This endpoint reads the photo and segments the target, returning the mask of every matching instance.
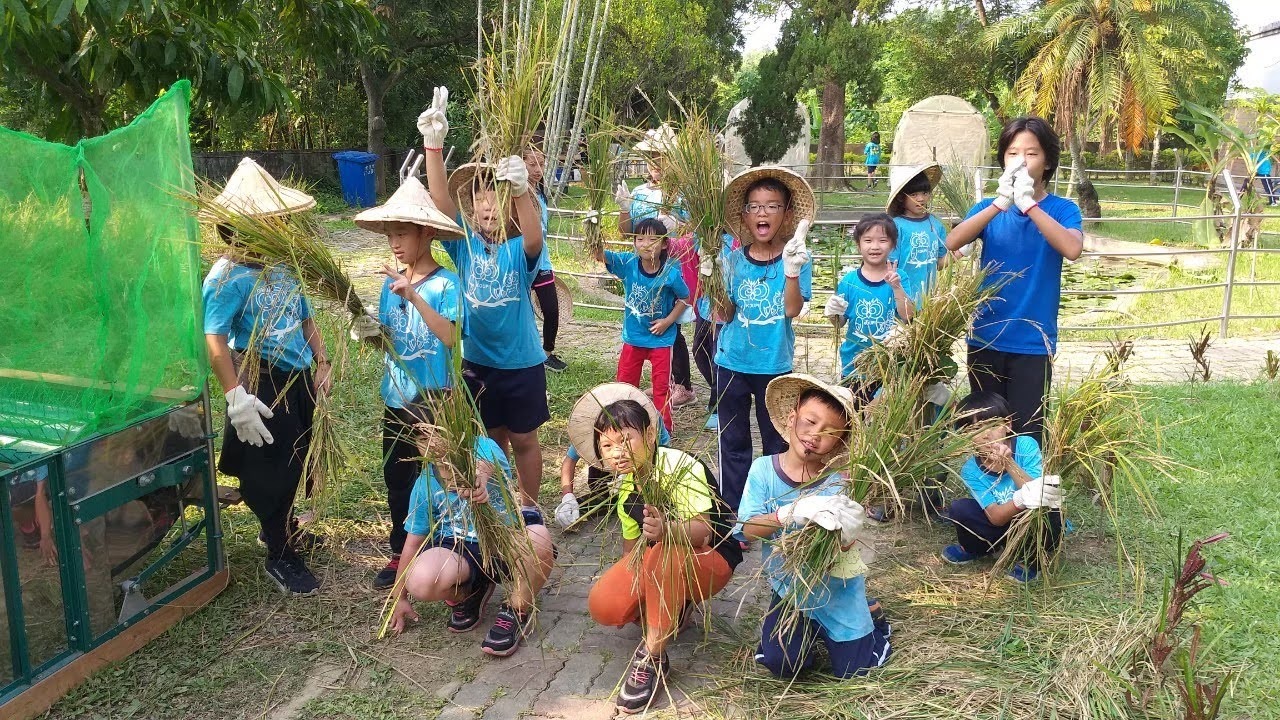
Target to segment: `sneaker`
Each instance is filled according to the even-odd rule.
[[[307,596],[315,594],[319,589],[320,583],[307,567],[304,561],[295,553],[291,551],[287,551],[276,559],[268,559],[265,566],[268,575],[284,593],[295,596]]]
[[[558,373],[566,370],[568,366],[565,362],[552,353],[549,353],[545,361],[545,365],[547,370]]]
[[[656,697],[664,685],[668,662],[665,654],[655,660],[642,644],[636,651],[629,666],[625,680],[616,700],[617,707],[625,714],[633,714],[647,710],[653,705]]]
[[[963,565],[974,561],[977,557],[976,555],[967,551],[958,544],[952,544],[947,546],[942,550],[941,555],[944,561],[954,565]]]
[[[398,553],[393,553],[389,561],[382,570],[378,572],[373,581],[373,588],[377,590],[387,590],[394,586],[399,570],[401,555]]]
[[[289,544],[292,549],[303,552],[313,552],[323,544],[323,539],[312,533],[300,529],[297,518],[291,520],[290,527]],[[261,528],[257,540],[260,544],[266,547],[266,538],[265,533]]]
[[[1015,563],[1005,577],[1008,579],[1021,584],[1025,584],[1037,580],[1039,575],[1038,571],[1021,563]]]
[[[718,431],[719,427],[718,417],[718,413],[711,413],[709,416],[705,426],[705,430]]]
[[[696,400],[696,395],[693,390],[676,384],[671,391],[670,403],[673,408],[686,405]]]
[[[504,603],[496,615],[493,624],[487,633],[482,643],[482,649],[485,653],[500,657],[505,657],[512,654],[517,650],[531,623],[528,613],[521,613]]]
[[[495,586],[486,578],[478,577],[471,582],[472,592],[462,600],[452,604],[452,612],[446,628],[451,632],[462,633],[472,630],[482,619],[484,608],[493,592]]]

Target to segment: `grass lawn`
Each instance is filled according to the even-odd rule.
[[[756,628],[751,618],[730,624],[721,620],[697,653],[715,659],[708,677],[691,679],[710,685],[708,712],[719,713],[732,704],[756,718],[861,717],[873,707],[907,717],[1066,717],[1070,698],[1114,686],[1092,662],[1119,669],[1114,646],[1149,623],[1180,530],[1190,539],[1227,529],[1233,538],[1210,549],[1213,571],[1231,584],[1205,593],[1194,616],[1202,619],[1210,671],[1239,670],[1224,717],[1280,718],[1280,694],[1273,679],[1279,670],[1280,562],[1273,550],[1280,542],[1271,488],[1280,459],[1279,385],[1214,385],[1152,388],[1147,417],[1165,428],[1165,452],[1183,466],[1176,481],[1150,477],[1163,516],[1152,519],[1127,506],[1122,521],[1129,549],[1140,561],[1139,583],[1117,563],[1113,533],[1083,497],[1072,497],[1079,531],[1068,540],[1067,559],[1054,588],[1026,591],[996,581],[987,587],[980,567],[956,569],[940,564],[936,551],[949,540],[947,531],[910,522],[881,530],[870,587],[883,600],[895,625],[895,655],[888,666],[867,679],[838,683],[805,680],[787,689],[766,680],[749,662]],[[445,618],[440,607],[423,608],[421,629],[395,641],[374,640],[382,598],[367,585],[385,559],[386,514],[380,472],[378,356],[359,351],[351,357],[335,402],[345,410],[339,425],[351,452],[350,471],[316,525],[327,546],[312,560],[325,585],[319,597],[286,601],[264,576],[256,522],[242,505],[223,513],[233,583],[215,602],[131,657],[100,672],[54,707],[50,718],[152,718],[182,716],[189,719],[263,717],[286,698],[300,697],[295,718],[432,718],[444,703],[434,692],[448,682],[473,678],[482,662],[472,650],[476,639],[431,631]],[[569,408],[582,391],[613,374],[613,360],[586,346],[562,348],[572,370],[548,376],[553,420],[544,429],[544,504],[550,507]],[[336,669],[323,684],[307,677],[318,668]],[[705,448],[707,439],[696,436],[687,442]]]

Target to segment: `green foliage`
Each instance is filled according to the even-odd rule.
[[[978,106],[986,103],[984,91],[989,81],[989,68],[993,62],[990,51],[976,40],[983,32],[971,5],[937,8],[913,8],[897,14],[890,23],[888,37],[877,65],[877,71],[883,74],[885,94],[909,105],[933,95],[946,94],[958,96]]]
[[[785,59],[775,53],[762,58],[759,65],[759,79],[749,96],[749,106],[736,123],[737,129],[741,135],[744,147],[754,165],[778,162],[798,138],[803,125],[802,118],[796,113],[796,94],[799,84],[798,79],[787,72]]]

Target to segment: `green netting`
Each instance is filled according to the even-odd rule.
[[[200,268],[197,225],[188,203],[195,190],[188,135],[189,83],[179,82],[127,127],[68,147],[0,127],[0,332],[0,449],[18,449],[27,441],[60,446],[93,433],[112,432],[146,415],[199,395],[207,369],[200,325]]]

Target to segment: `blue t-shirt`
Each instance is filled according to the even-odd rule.
[[[411,494],[409,512],[404,527],[408,534],[426,537],[447,538],[451,537],[473,542],[479,542],[469,501],[462,499],[455,492],[445,489],[436,476],[432,465],[427,464],[417,479]],[[492,439],[483,436],[476,438],[475,457],[496,467],[493,476],[488,483],[489,495],[488,502],[513,525],[522,524],[518,515],[503,501],[502,484],[513,478],[511,467],[506,456]]]
[[[1017,488],[1011,474],[1007,472],[997,476],[983,469],[976,456],[972,456],[962,466],[961,477],[974,499],[984,508],[1009,502]],[[1014,460],[1032,479],[1043,476],[1042,457],[1039,445],[1033,437],[1025,435],[1018,435],[1015,442]]]
[[[671,439],[670,434],[663,423],[658,423],[658,446],[663,447],[669,446]],[[579,461],[581,457],[574,445],[570,444],[566,453],[566,456],[575,463]]]
[[[735,316],[725,323],[720,333],[715,361],[717,365],[738,373],[775,375],[792,372],[795,336],[791,318],[786,317],[784,300],[785,280],[781,255],[770,261],[759,261],[748,257],[746,246],[733,251],[726,245],[721,257],[721,270],[728,297],[735,306]],[[807,301],[811,298],[812,278],[812,262],[804,264],[799,279],[802,298]]]
[[[651,275],[644,270],[640,259],[636,253],[605,251],[605,266],[608,271],[621,279],[624,289],[624,317],[622,331],[623,342],[634,347],[651,348],[672,347],[679,326],[674,323],[661,335],[650,333],[650,324],[667,316],[672,312],[677,299],[688,300],[689,291],[681,273],[679,264],[670,259],[655,273]]]
[[[849,302],[845,315],[847,323],[845,337],[840,346],[842,376],[848,376],[854,373],[854,362],[857,356],[872,345],[873,338],[883,340],[892,329],[896,315],[896,304],[892,289],[886,281],[869,281],[859,268],[846,274],[838,285],[836,293]]]
[[[537,271],[537,258],[528,258],[524,252],[522,236],[515,236],[500,244],[487,243],[469,224],[464,226],[466,238],[440,241],[455,265],[466,302],[466,331],[463,342],[463,358],[486,367],[502,369],[523,369],[541,364],[546,358],[539,335],[529,290]]]
[[[977,310],[968,346],[1014,353],[1043,356],[1053,354],[1056,349],[1063,256],[1051,246],[1029,217],[1013,208],[997,214],[979,235],[983,241],[981,263],[989,272],[987,284],[1007,279],[995,298]],[[1049,193],[1039,204],[1040,208],[1065,228],[1082,231],[1082,215],[1075,202]],[[990,205],[993,199],[984,199],[971,208],[967,217],[972,217]]]
[[[689,216],[678,198],[670,207],[666,207],[662,189],[646,181],[631,191],[631,202],[628,208],[628,214],[633,228],[639,221],[665,214],[687,220]]]
[[[864,145],[864,152],[866,159],[866,165],[872,166],[879,165],[881,158],[881,147],[879,143],[869,142]]]
[[[411,303],[391,292],[392,279],[387,278],[382,289],[379,304],[379,321],[389,329],[395,353],[384,354],[385,370],[381,390],[386,405],[393,408],[404,408],[423,392],[451,387],[451,350],[430,329],[421,315]],[[446,268],[441,267],[416,284],[415,288],[425,302],[447,320],[456,323],[460,320],[459,301],[460,286],[457,276]]]
[[[1272,168],[1271,154],[1266,150],[1261,150],[1253,153],[1253,159],[1258,165],[1257,174],[1260,176],[1270,176]]]
[[[549,244],[547,239],[549,231],[549,210],[545,198],[539,193],[535,192],[534,196],[540,208],[541,225],[544,239],[543,249],[539,255],[537,269],[538,273],[553,272],[553,267],[549,258]]]
[[[936,280],[939,260],[946,255],[945,238],[946,228],[937,217],[930,215],[922,219],[913,219],[902,216],[894,217],[899,236],[896,248],[889,254],[889,259],[898,263],[898,270],[904,289],[915,305],[919,306],[923,298],[932,288]]]
[[[254,331],[258,328],[259,336],[253,339],[260,355],[273,369],[285,372],[296,372],[311,368],[313,354],[303,331],[303,322],[312,317],[312,311],[301,291],[298,281],[284,266],[276,265],[269,268],[257,268],[236,263],[223,256],[215,263],[203,283],[204,333],[210,335],[226,335],[231,348],[244,353],[249,347]]]
[[[852,578],[829,577],[820,583],[807,579],[815,587],[799,604],[805,615],[821,624],[832,641],[841,642],[856,640],[872,632],[873,624],[866,601],[865,577],[860,575]],[[740,521],[776,512],[779,507],[793,502],[803,496],[840,494],[840,478],[834,474],[801,486],[785,475],[779,461],[780,455],[757,458],[749,469],[738,513]],[[772,551],[773,541],[762,542],[762,563],[774,592],[785,597],[791,589],[791,578],[781,571],[782,557],[774,557]],[[794,528],[782,528],[768,540],[774,540]],[[735,533],[742,533],[742,522],[733,528]]]
[[[695,310],[698,317],[704,320],[711,320],[712,316],[709,297],[705,291],[700,291]],[[733,248],[735,241],[734,236],[725,232],[722,236],[722,248]],[[704,257],[704,252],[700,238],[695,238],[697,252],[700,258]],[[723,322],[717,322],[717,325],[723,325]],[[699,282],[702,281],[700,277]]]

